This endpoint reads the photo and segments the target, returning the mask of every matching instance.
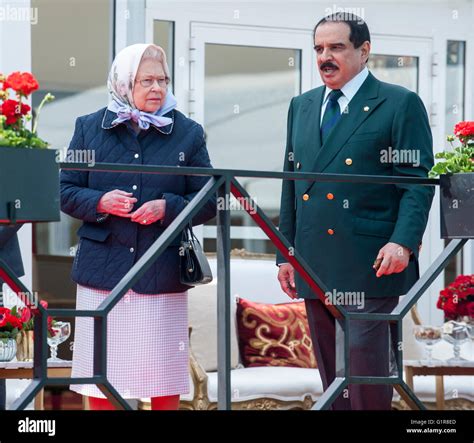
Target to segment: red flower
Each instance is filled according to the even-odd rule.
[[[460,142],[464,145],[465,144],[470,140],[474,139],[474,122],[472,122],[464,121],[457,124],[454,128],[454,133],[458,138]]]
[[[49,316],[48,319],[47,324],[48,322],[48,331],[51,337],[55,335],[55,331],[51,328],[53,328],[53,317]]]
[[[468,312],[468,308],[467,310],[468,304],[466,303],[459,303],[457,311],[457,314],[460,316],[464,316],[469,315]]]
[[[0,307],[0,315],[5,315],[10,313],[10,309],[4,307]]]
[[[31,318],[31,312],[29,308],[27,307],[23,308],[21,308],[19,309],[20,317],[21,321],[24,323],[28,322]]]
[[[474,302],[470,302],[466,304],[466,315],[467,315],[474,318]]]
[[[438,299],[436,306],[437,308],[442,310],[446,299],[441,296]]]
[[[14,90],[23,96],[27,96],[38,89],[39,85],[37,81],[34,76],[30,73],[26,72],[22,73],[18,72],[14,72],[7,77],[4,84],[4,89],[9,88]]]
[[[9,323],[13,329],[14,328],[22,329],[22,324],[21,320],[17,317],[13,315],[7,315],[7,323]]]
[[[451,318],[456,318],[458,315],[458,304],[453,301],[452,299],[447,299],[442,305],[442,309],[444,310],[446,317]]]
[[[472,316],[474,309],[473,305],[474,287],[474,275],[459,275],[447,288],[442,290],[438,299],[437,307],[445,311],[445,316],[449,318],[454,318],[465,315]]]
[[[29,112],[31,108],[27,105],[19,102],[15,100],[8,99],[3,102],[1,108],[1,114],[6,116],[6,124],[11,125],[17,122],[21,117]]]
[[[39,303],[44,309],[48,309],[48,302],[43,300],[42,299]],[[32,308],[32,315],[35,316],[39,314],[39,309],[37,308]]]
[[[9,314],[10,316],[10,309],[4,307],[0,307],[0,327],[3,327],[7,325]]]

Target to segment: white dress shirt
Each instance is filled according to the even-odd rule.
[[[347,107],[351,100],[356,94],[366,79],[369,73],[367,67],[363,67],[365,68],[360,72],[342,87],[340,91],[344,94],[338,99],[338,103],[340,108],[340,111],[342,114]],[[321,126],[324,114],[327,105],[329,93],[333,90],[326,86],[326,88],[321,110],[320,124]]]

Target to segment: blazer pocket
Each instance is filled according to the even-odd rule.
[[[395,227],[396,223],[394,222],[356,217],[354,220],[353,231],[356,234],[380,237],[387,238],[391,237]]]
[[[86,238],[92,240],[100,242],[105,242],[105,241],[111,233],[111,229],[109,227],[102,225],[97,225],[85,222],[77,231],[77,235],[82,238]]]
[[[379,134],[379,131],[369,131],[371,132],[356,133],[350,136],[351,137],[347,140],[347,144],[354,142],[364,141],[371,140],[376,140]]]

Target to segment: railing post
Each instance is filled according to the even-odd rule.
[[[218,188],[217,209],[217,315],[218,379],[218,410],[231,410],[231,374],[230,321],[231,314],[230,309],[231,304],[230,293],[230,212],[228,203],[230,198],[230,177],[226,176],[226,181]]]

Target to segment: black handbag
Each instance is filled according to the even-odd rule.
[[[190,224],[183,230],[180,251],[180,280],[182,284],[193,286],[207,284],[211,282],[213,278],[209,263],[203,251],[199,241],[192,231],[192,223],[188,223]]]

